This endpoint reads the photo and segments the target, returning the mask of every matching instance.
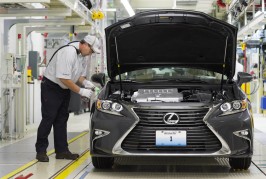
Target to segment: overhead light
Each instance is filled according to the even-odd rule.
[[[103,11],[110,12],[116,12],[118,10],[115,8],[106,8],[108,9],[103,9]]]
[[[176,5],[196,5],[198,2],[198,0],[176,0]]]
[[[134,15],[135,15],[135,13],[128,1],[129,0],[121,0],[121,2],[124,6],[128,13],[130,17]]]
[[[148,10],[161,9],[157,7],[145,7],[143,8],[137,8],[135,9],[142,10]]]
[[[37,9],[41,9],[46,7],[40,3],[25,3],[28,4],[33,7]]]
[[[27,17],[23,17],[26,19],[45,19],[45,17],[43,16],[31,16]],[[30,26],[33,27],[35,26]]]

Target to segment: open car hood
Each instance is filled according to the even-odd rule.
[[[235,68],[237,28],[225,22],[219,20],[200,12],[179,10],[157,10],[139,13],[134,16],[114,24],[105,29],[106,35],[107,59],[108,76],[112,79],[120,73],[128,72],[139,69],[163,66],[182,66],[200,68],[225,74],[227,78],[232,79],[235,72]]]

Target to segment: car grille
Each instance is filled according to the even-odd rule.
[[[129,133],[122,143],[122,147],[125,151],[135,153],[166,153],[186,153],[190,154],[207,153],[212,153],[220,150],[222,146],[220,141],[206,125],[203,121],[204,117],[208,111],[208,108],[202,109],[187,109],[177,110],[147,109],[135,108],[134,110],[140,120],[133,130]],[[183,130],[187,131],[187,146],[156,146],[155,141],[156,134],[156,130]],[[164,124],[163,118],[165,114],[170,112],[175,113],[179,115],[179,122],[174,125]]]

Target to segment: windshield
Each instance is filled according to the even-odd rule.
[[[211,83],[220,83],[221,77],[222,79],[222,74],[211,71],[200,69],[191,68],[177,67],[164,67],[162,68],[150,68],[132,71],[121,74],[121,78],[124,82],[124,80],[140,82],[150,81],[163,80],[170,80],[183,81],[185,82],[193,80],[206,81],[206,82],[211,81],[213,82]],[[119,76],[116,76],[116,80],[119,80]],[[223,79],[227,79],[225,75]]]

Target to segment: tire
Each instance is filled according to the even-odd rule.
[[[229,158],[229,163],[232,169],[235,169],[246,170],[250,167],[251,163],[251,157],[246,157],[248,158]]]
[[[112,157],[92,157],[92,163],[95,168],[100,169],[107,169],[112,167],[114,163],[114,158]]]

